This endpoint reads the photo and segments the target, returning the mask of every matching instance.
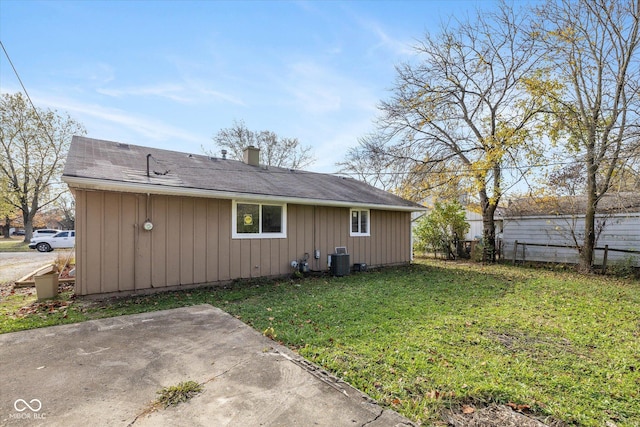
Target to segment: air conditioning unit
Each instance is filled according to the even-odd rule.
[[[349,275],[350,271],[350,255],[342,253],[338,253],[334,254],[331,254],[330,271],[331,276],[344,276]]]

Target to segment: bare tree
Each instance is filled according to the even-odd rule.
[[[388,191],[395,192],[402,187],[402,182],[409,177],[411,167],[415,164],[409,161],[403,162],[399,159],[394,158],[390,156],[383,150],[379,148],[384,146],[384,142],[378,139],[383,135],[377,134],[372,134],[359,139],[359,145],[349,148],[344,160],[335,164],[340,168],[338,172],[344,174],[352,176],[371,185]]]
[[[557,97],[552,97],[554,121],[551,134],[555,139],[565,141],[567,151],[583,162],[586,180],[585,189],[587,200],[585,215],[584,241],[581,246],[581,265],[584,270],[592,270],[596,236],[596,215],[598,204],[616,181],[616,176],[627,159],[625,153],[631,153],[637,150],[638,138],[640,95],[639,91],[640,73],[638,62],[640,3],[636,0],[550,0],[537,10],[547,37],[542,38],[548,51],[547,58],[553,72],[551,77],[566,87]]]
[[[526,79],[534,70],[534,66],[541,53],[532,32],[527,30],[528,16],[523,12],[517,12],[502,2],[497,14],[480,14],[474,19],[443,27],[437,37],[427,34],[424,40],[415,47],[420,63],[397,66],[397,79],[393,89],[391,99],[382,103],[378,143],[363,147],[373,153],[387,157],[389,161],[415,165],[412,170],[439,176],[434,182],[444,183],[454,175],[458,183],[464,181],[477,193],[482,211],[485,244],[492,260],[495,253],[495,233],[494,214],[505,189],[521,178],[524,171],[518,168],[525,158],[537,156],[539,145],[531,144],[531,138],[535,131],[534,118],[541,109],[542,96],[526,92]]]
[[[584,190],[586,185],[586,178],[584,164],[580,162],[575,162],[563,166],[563,167],[551,172],[546,181],[546,186],[550,191],[552,195],[561,196],[576,196],[580,194],[584,194]]]
[[[57,211],[60,217],[59,222],[63,229],[71,230],[75,228],[75,200],[72,194],[68,191],[62,195],[56,202]]]
[[[61,184],[60,179],[69,142],[72,136],[85,133],[83,126],[68,116],[59,115],[56,111],[33,109],[21,93],[1,95],[0,101],[0,151],[0,174],[8,183],[8,189],[1,194],[4,201],[21,212],[25,229],[25,243],[31,239],[34,217],[39,210],[54,203],[66,189]]]
[[[297,138],[282,138],[270,130],[258,131],[249,130],[243,121],[234,121],[232,127],[220,130],[212,139],[218,148],[226,150],[232,158],[243,160],[243,152],[246,147],[253,146],[260,149],[261,160],[265,165],[294,169],[301,169],[313,163],[314,159],[309,147],[303,147]],[[214,155],[214,152],[203,147],[203,151],[209,155]]]

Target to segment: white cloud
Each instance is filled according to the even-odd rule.
[[[244,102],[239,98],[207,87],[205,83],[191,79],[183,81],[185,83],[161,83],[153,85],[132,86],[119,88],[99,88],[95,90],[102,95],[119,98],[128,97],[154,97],[163,98],[183,104],[193,104],[205,101],[211,98],[233,104],[238,105],[244,105]]]
[[[184,95],[185,89],[182,85],[170,83],[144,86],[131,86],[118,89],[104,88],[99,88],[95,90],[99,93],[108,96],[115,97],[144,96],[148,96],[165,98],[182,103],[189,103],[193,102],[193,98]]]
[[[374,46],[369,49],[369,53],[373,53],[381,48],[389,51],[398,56],[408,56],[413,54],[414,52],[410,43],[395,39],[386,32],[380,25],[380,24],[374,21],[363,21],[359,22],[363,28],[369,31],[377,37],[378,41]]]
[[[116,108],[109,108],[94,104],[79,102],[73,99],[57,98],[36,95],[33,99],[36,105],[43,106],[72,113],[74,118],[85,125],[90,134],[92,130],[91,123],[95,123],[95,126],[105,129],[112,129],[111,133],[116,135],[126,133],[139,135],[144,138],[159,142],[173,140],[201,143],[203,139],[196,134],[167,124],[163,121],[153,119]],[[99,135],[100,138],[110,139],[110,135]]]
[[[292,95],[298,107],[302,110],[314,113],[325,113],[339,110],[342,104],[342,100],[340,94],[336,91],[337,85],[337,77],[332,75],[325,69],[311,62],[298,62],[290,65],[287,80],[284,82],[286,91]]]
[[[290,65],[286,80],[281,82],[287,92],[293,95],[298,110],[316,114],[346,113],[347,110],[374,115],[377,111],[376,106],[379,101],[379,96],[378,92],[380,88],[372,87],[367,81],[359,80],[357,75],[340,74],[338,71],[311,61],[294,63]]]
[[[208,98],[213,97],[214,99],[224,101],[235,105],[244,106],[246,105],[244,101],[240,98],[236,96],[226,93],[222,92],[210,87],[210,86],[207,82],[197,79],[190,79],[192,78],[186,80],[190,88],[197,94],[203,95]]]
[[[113,67],[106,63],[99,62],[95,63],[86,63],[70,69],[66,67],[59,70],[53,70],[51,71],[53,75],[62,76],[65,78],[89,82],[92,86],[101,86],[112,82],[115,78],[116,73]]]

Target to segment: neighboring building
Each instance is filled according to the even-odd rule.
[[[532,261],[567,263],[579,263],[579,252],[574,246],[583,244],[584,234],[584,216],[586,199],[582,197],[560,197],[554,198],[521,199],[511,202],[504,212],[504,227],[503,232],[504,254],[507,259],[513,259],[515,241],[526,244],[525,260]],[[616,193],[603,197],[599,204],[596,219],[596,247],[603,248],[608,244],[609,248],[635,251],[640,250],[640,195],[635,193]],[[615,263],[631,257],[635,266],[640,266],[638,254],[609,251],[607,260]],[[594,263],[599,266],[602,262],[604,251],[598,249],[595,253]],[[522,246],[518,246],[517,260],[522,260]]]
[[[292,272],[291,263],[307,256],[310,270],[323,271],[328,270],[329,256],[338,247],[346,247],[352,263],[378,266],[410,263],[411,257],[411,212],[425,209],[419,205],[350,178],[259,165],[259,150],[251,147],[246,151],[244,162],[73,136],[63,178],[73,192],[76,202],[76,293],[80,295],[156,290],[228,281],[233,279],[285,275]]]
[[[481,213],[474,210],[470,210],[467,206],[465,210],[465,221],[469,224],[470,228],[465,237],[465,240],[470,241],[482,241],[484,230],[483,218]],[[502,210],[498,208],[494,216],[496,240],[500,238],[502,234],[503,221],[501,216]]]

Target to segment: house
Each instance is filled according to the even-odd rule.
[[[516,255],[518,260],[524,259],[521,251],[525,251],[524,258],[528,261],[567,263],[579,263],[579,253],[575,247],[584,243],[584,213],[586,209],[586,198],[581,196],[566,196],[564,197],[532,198],[512,200],[503,212],[503,234],[504,254],[507,259],[513,259],[515,241],[519,243]],[[607,246],[611,249],[626,251],[640,251],[640,195],[636,193],[613,193],[604,196],[599,203],[596,218],[596,248],[603,248]],[[608,261],[616,263],[631,258],[634,266],[640,266],[640,254],[611,250],[607,256]],[[601,249],[595,251],[594,263],[601,266],[605,252]],[[527,243],[523,250],[522,243]]]
[[[73,136],[63,176],[76,199],[76,293],[82,295],[163,290],[229,281],[235,279],[286,275],[292,273],[292,262],[307,259],[311,271],[326,271],[335,249],[345,247],[351,264],[375,266],[406,264],[411,261],[411,212],[424,209],[419,205],[350,178],[260,165],[258,150],[252,147],[245,150],[245,162]]]

